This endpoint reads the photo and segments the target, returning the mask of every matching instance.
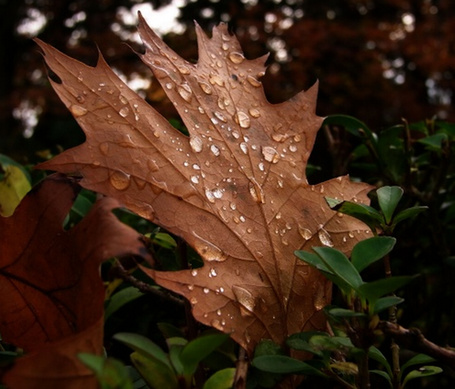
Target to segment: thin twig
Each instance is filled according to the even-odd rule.
[[[379,323],[378,328],[382,330],[385,334],[394,338],[396,342],[410,350],[428,355],[447,365],[453,369],[455,369],[455,351],[451,349],[439,346],[426,339],[419,329],[413,328],[407,329],[396,324],[391,323],[387,321],[383,321]]]
[[[142,292],[144,293],[151,294],[163,299],[174,303],[180,305],[184,304],[184,300],[177,297],[164,290],[151,285],[139,280],[133,276],[125,269],[120,261],[117,261],[114,266],[113,270],[115,271],[116,275],[132,285]]]
[[[238,389],[246,389],[246,384],[248,369],[248,357],[244,348],[240,347],[239,351],[238,358],[236,365],[236,369],[233,388]]]

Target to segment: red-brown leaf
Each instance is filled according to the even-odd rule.
[[[193,314],[198,320],[228,333],[250,352],[261,338],[269,338],[281,344],[287,335],[306,329],[322,328],[324,320],[319,311],[330,301],[330,284],[317,272],[294,257],[293,251],[321,245],[333,245],[347,252],[360,239],[365,238],[366,226],[348,217],[338,217],[326,204],[324,196],[366,202],[366,193],[371,189],[368,185],[350,182],[348,177],[341,177],[316,185],[309,185],[304,171],[322,119],[315,114],[317,85],[282,104],[272,105],[266,99],[259,78],[264,75],[266,57],[250,60],[244,59],[238,40],[229,34],[224,23],[214,29],[210,39],[196,26],[199,45],[199,60],[195,65],[182,59],[159,39],[141,18],[139,31],[147,50],[141,59],[148,64],[179,112],[190,134],[189,138],[177,131],[159,114],[126,86],[113,72],[101,57],[94,69],[64,55],[45,43],[38,41],[48,65],[62,80],[52,85],[86,133],[87,142],[43,164],[42,168],[81,174],[83,186],[116,198],[132,210],[182,237],[204,258],[204,268],[174,272],[145,271],[161,285],[187,297],[193,305]]]
[[[75,358],[78,352],[102,353],[104,287],[99,275],[99,269],[101,262],[113,256],[121,256],[129,254],[140,254],[144,249],[138,233],[118,221],[110,211],[119,205],[116,200],[104,198],[95,203],[87,216],[68,232],[63,229],[63,223],[79,190],[77,182],[62,175],[53,175],[34,188],[24,199],[10,218],[0,217],[0,332],[4,341],[11,343],[25,350],[27,356],[19,359],[4,380],[12,387],[31,387],[22,385],[26,382],[41,382],[47,389],[52,381],[56,387],[63,387],[61,377],[73,378],[83,375],[83,381],[92,374]]]

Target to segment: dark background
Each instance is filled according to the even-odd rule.
[[[197,60],[197,54],[193,20],[197,21],[207,32],[220,21],[226,21],[239,39],[248,59],[270,52],[268,71],[263,81],[270,102],[280,102],[311,86],[317,79],[320,83],[318,114],[322,116],[339,113],[355,116],[377,131],[388,125],[399,123],[404,118],[410,122],[435,117],[446,120],[455,120],[452,98],[454,89],[455,47],[455,8],[450,0],[387,0],[383,1],[365,0],[308,0],[266,1],[244,0],[220,1],[200,0],[158,1],[148,2],[158,11],[173,4],[180,4],[180,34],[169,33],[164,38],[178,53],[190,60]],[[76,124],[47,83],[44,65],[36,46],[31,38],[37,36],[73,57],[90,64],[96,63],[98,46],[109,63],[131,80],[137,75],[152,80],[151,86],[142,91],[143,96],[167,118],[176,116],[171,106],[149,72],[130,48],[141,51],[141,45],[133,41],[135,29],[134,8],[144,2],[131,0],[69,1],[47,0],[0,0],[0,65],[0,151],[24,163],[39,161],[35,152],[50,149],[56,153],[55,146],[67,148],[84,140]],[[161,16],[148,19],[152,27]],[[121,16],[131,12],[129,22]]]

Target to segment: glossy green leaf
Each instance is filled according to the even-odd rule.
[[[360,220],[369,226],[372,231],[376,231],[376,229],[380,227],[383,222],[383,218],[380,212],[372,207],[365,204],[357,203],[346,201],[342,201],[327,197],[325,199],[329,206],[334,210],[341,213],[349,215]]]
[[[170,368],[171,367],[166,353],[157,345],[149,339],[141,335],[132,333],[118,333],[113,336],[113,338],[123,343],[134,350],[150,358],[155,359]]]
[[[203,386],[203,389],[228,389],[232,388],[234,381],[236,370],[235,368],[225,368],[227,369],[220,370],[215,373],[207,380]]]
[[[390,365],[386,358],[380,350],[374,346],[371,346],[368,351],[368,357],[380,363],[386,370],[390,378],[391,376],[392,378],[392,370]]]
[[[362,278],[356,268],[352,264],[350,260],[340,251],[330,247],[314,247],[313,249],[317,254],[324,262],[329,269],[338,277],[351,287],[351,288],[356,289],[363,284]]]
[[[252,364],[254,366],[258,369],[264,371],[272,373],[283,374],[297,374],[312,375],[325,376],[322,372],[305,362],[283,355],[265,355],[253,359]]]
[[[435,366],[423,366],[418,369],[414,370],[413,370],[407,374],[403,381],[402,388],[405,388],[407,383],[411,380],[413,379],[435,375],[440,373],[443,371],[442,368]]]
[[[351,261],[355,268],[360,272],[368,266],[373,263],[382,258],[392,250],[397,240],[393,237],[381,236],[379,237],[375,237],[361,241],[353,248],[351,256]]]
[[[358,294],[373,303],[381,297],[389,294],[393,292],[397,289],[405,285],[411,281],[415,276],[396,276],[392,277],[386,278],[371,282],[365,283],[358,288]]]
[[[344,127],[346,131],[357,137],[367,139],[374,144],[376,141],[376,137],[375,135],[364,122],[361,121],[354,117],[346,115],[330,115],[324,120],[323,125],[336,125]]]
[[[404,299],[396,296],[387,296],[385,297],[379,298],[375,303],[373,313],[378,313],[384,311],[384,310],[401,303],[405,300]]]
[[[256,347],[254,352],[254,356],[256,357],[264,355],[280,355],[284,354],[284,353],[281,347],[270,339],[262,339]]]
[[[106,357],[85,353],[81,353],[77,356],[86,366],[94,372],[100,385],[101,389],[133,389],[133,384],[130,378],[127,370],[123,363],[112,358],[104,358]]]
[[[185,345],[180,354],[180,360],[184,367],[185,375],[192,375],[196,370],[199,363],[221,345],[229,338],[229,334],[212,334],[200,336]]]
[[[435,359],[425,354],[417,354],[402,365],[401,369],[402,375],[404,371],[410,367],[418,365],[426,364],[430,363],[435,362]]]
[[[130,357],[132,362],[143,378],[152,389],[178,389],[180,388],[177,376],[173,370],[168,366],[162,363],[157,359],[148,357],[147,355],[140,352],[133,352]]]
[[[174,369],[178,375],[184,375],[184,366],[180,359],[180,354],[184,347],[188,342],[186,339],[179,337],[165,339],[169,349],[169,358],[172,365]],[[187,381],[189,381],[191,377],[186,377]]]
[[[319,336],[317,335],[310,338],[309,342],[312,346],[317,348],[321,350],[331,350],[333,351],[338,350],[341,348],[351,349],[355,347],[354,346],[351,341],[348,337],[340,336]]]
[[[395,225],[402,221],[406,219],[411,218],[422,212],[427,210],[429,208],[426,206],[416,206],[404,210],[400,212],[394,217],[393,222]]]
[[[386,223],[390,224],[394,213],[399,202],[404,192],[403,189],[397,186],[385,186],[380,188],[376,191],[380,208],[384,215]]]
[[[152,242],[164,248],[170,249],[174,249],[178,246],[175,240],[170,234],[161,232],[157,232],[152,238]]]
[[[130,302],[135,300],[145,294],[141,292],[136,288],[131,286],[123,289],[113,295],[109,300],[106,307],[105,312],[105,320],[107,320],[111,315],[117,311],[122,307]]]

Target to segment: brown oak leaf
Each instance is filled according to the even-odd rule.
[[[139,234],[119,221],[110,211],[119,205],[116,200],[107,198],[98,200],[84,219],[66,232],[63,228],[63,223],[80,189],[76,181],[60,174],[49,177],[28,193],[11,217],[0,217],[0,330],[3,340],[24,349],[26,355],[18,360],[2,379],[10,388],[62,388],[98,387],[93,375],[76,357],[78,352],[103,353],[103,319],[104,287],[99,274],[102,261],[114,256],[135,254],[147,256]]]
[[[190,63],[177,55],[140,18],[139,31],[147,51],[140,57],[149,66],[178,111],[191,136],[186,136],[175,129],[164,118],[124,84],[109,67],[101,56],[96,67],[90,67],[66,56],[44,42],[37,41],[44,53],[45,61],[60,80],[50,82],[86,133],[87,141],[39,167],[82,176],[81,185],[118,199],[130,209],[185,239],[205,259],[203,268],[173,272],[146,271],[157,283],[185,296],[191,302],[195,319],[228,333],[250,353],[261,338],[269,338],[281,344],[288,334],[325,326],[321,308],[330,301],[330,285],[322,275],[294,257],[293,251],[322,245],[338,247],[347,253],[358,240],[365,238],[367,231],[365,225],[346,216],[336,215],[326,204],[324,195],[346,200],[366,202],[370,185],[350,182],[346,175],[317,185],[308,185],[305,170],[322,119],[315,114],[317,85],[283,103],[274,106],[266,100],[260,79],[264,74],[266,56],[253,60],[246,59],[235,36],[230,35],[225,24],[215,27],[211,39],[197,26],[199,57],[197,63]]]

